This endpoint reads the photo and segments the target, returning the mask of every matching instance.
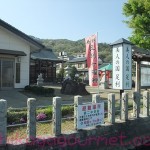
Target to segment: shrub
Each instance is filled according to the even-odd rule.
[[[74,107],[72,106],[64,106],[61,108],[62,112],[62,116],[69,115],[67,114],[71,115],[70,114],[72,115],[74,111]]]
[[[37,120],[40,121],[44,120],[48,117],[43,113],[39,113],[36,117]]]
[[[7,114],[7,123],[10,124],[14,124],[25,123],[27,120],[27,110],[25,109],[10,109],[12,108],[8,109]],[[38,108],[36,111],[37,120],[39,121],[44,120],[51,120],[52,118],[52,106],[49,106],[45,108]],[[71,115],[73,115],[74,107],[72,106],[62,106],[62,116]]]
[[[8,112],[7,113],[7,120],[8,124],[16,124],[21,122],[21,118],[24,118],[26,121],[27,116],[27,112],[25,111],[19,111],[21,112],[17,111],[18,112],[12,111],[13,112],[10,111]]]
[[[31,86],[29,85],[28,85],[24,87],[24,90],[29,91],[31,90]]]
[[[39,95],[50,96],[54,96],[54,94],[55,90],[52,88],[47,88],[35,86],[33,86],[28,85],[24,87],[25,92],[26,91],[29,91],[35,94]]]

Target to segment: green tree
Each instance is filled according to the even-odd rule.
[[[76,67],[73,66],[71,69],[70,74],[71,79],[74,80],[75,80],[75,75],[76,75],[78,71],[77,71]]]
[[[57,73],[57,77],[59,80],[60,78],[62,82],[63,81],[65,70],[64,72],[64,68],[60,68],[58,75]]]
[[[123,5],[123,13],[128,19],[129,20],[125,21],[132,30],[132,36],[130,37],[129,38],[131,42],[137,45],[142,48],[149,49],[150,49],[150,0],[128,0],[128,2]]]

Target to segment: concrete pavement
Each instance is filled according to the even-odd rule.
[[[23,92],[23,89],[13,89],[11,90],[4,90],[0,91],[0,99],[4,99],[8,101],[7,102],[8,107],[18,108],[22,107],[26,107],[27,105],[27,99],[30,98],[36,98],[37,102],[37,106],[44,106],[51,105],[53,97],[45,97],[39,96],[29,93]],[[104,100],[106,100],[109,93],[114,93],[116,94],[116,98],[119,98],[119,90],[106,89],[100,90],[96,87],[94,87],[86,86],[87,91],[91,94],[83,96],[83,101],[86,102],[91,102],[92,98],[92,94],[96,93],[100,93],[101,98]],[[46,87],[50,87],[55,89],[55,96],[58,96],[62,98],[63,104],[68,104],[73,103],[74,99],[74,95],[65,95],[60,93],[61,85],[49,85]]]

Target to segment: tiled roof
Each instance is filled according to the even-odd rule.
[[[48,60],[58,62],[63,62],[63,60],[57,58],[56,56],[51,49],[41,49],[41,50],[31,53],[31,59],[37,59],[44,60]]]
[[[114,45],[123,44],[121,43],[129,44],[133,45],[134,44],[129,41],[123,38],[120,39],[109,45]]]

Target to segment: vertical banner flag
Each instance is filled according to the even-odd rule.
[[[86,53],[87,65],[89,73],[89,85],[92,86],[98,86],[98,47],[97,34],[95,34],[90,36],[86,38],[85,37],[86,49]]]

